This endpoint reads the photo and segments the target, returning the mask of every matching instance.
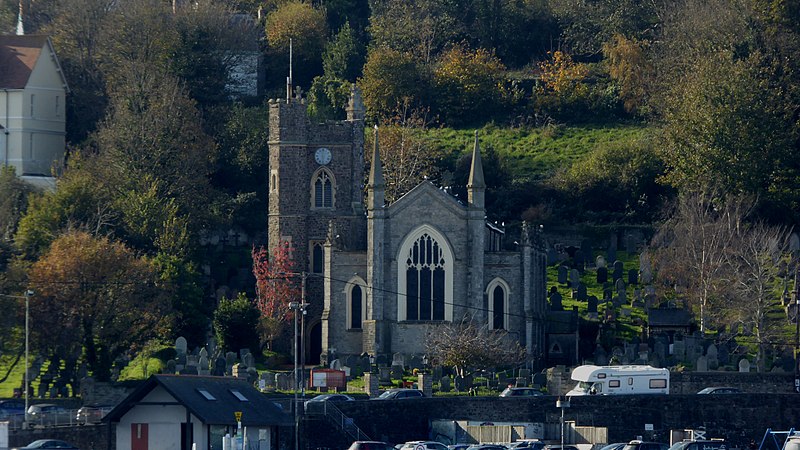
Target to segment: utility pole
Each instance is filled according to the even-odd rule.
[[[795,366],[794,389],[796,393],[800,393],[800,355],[797,354],[800,350],[800,286],[798,286],[798,267],[795,267],[794,293],[795,301],[795,321],[796,325],[795,348]]]
[[[295,378],[294,401],[295,437],[295,450],[299,450],[300,426],[300,409],[303,405],[298,398],[298,393],[302,392],[303,400],[305,396],[304,381],[304,366],[305,362],[304,353],[304,341],[303,337],[304,327],[304,318],[308,304],[305,301],[306,283],[307,273],[304,271],[300,273],[290,273],[289,275],[301,275],[301,296],[300,301],[290,302],[289,307],[294,313],[294,337],[293,341],[294,353],[294,374]],[[301,321],[301,330],[298,343],[298,321]],[[300,314],[300,319],[297,318]]]
[[[28,429],[28,421],[29,395],[29,316],[29,299],[35,293],[31,290],[26,290],[24,295],[25,301],[25,358],[24,387],[24,397],[25,401],[23,421],[23,429]]]

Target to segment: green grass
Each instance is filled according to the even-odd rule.
[[[2,383],[0,383],[0,398],[9,398],[13,397],[14,389],[23,386],[24,370],[25,361],[23,356],[12,369],[7,379]],[[0,376],[5,376],[17,355],[3,354],[0,358]],[[39,384],[39,377],[31,382],[33,387],[34,397],[38,396]],[[41,375],[47,372],[50,362],[49,360],[44,360],[40,371]],[[39,355],[30,354],[29,358],[31,362]]]
[[[646,133],[648,128],[640,125],[615,124],[609,125],[557,126],[538,128],[497,128],[490,125],[479,130],[479,142],[483,148],[492,147],[506,162],[515,178],[539,178],[546,177],[558,168],[566,167],[586,156],[598,147],[611,143],[636,140]],[[474,139],[474,129],[461,129],[441,128],[428,130],[428,134],[432,147],[438,154],[456,156],[472,151]]]

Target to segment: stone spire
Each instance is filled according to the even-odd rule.
[[[467,186],[468,196],[468,202],[473,206],[483,208],[484,206],[484,196],[486,187],[483,170],[478,139],[478,131],[476,130],[470,173]]]
[[[382,170],[382,166],[379,149],[378,138],[378,128],[376,124],[374,131],[374,142],[372,159],[370,173],[368,183],[368,191],[369,195],[368,202],[368,208],[372,209],[384,207],[384,191],[385,185]]]
[[[353,121],[354,120],[364,120],[365,116],[365,107],[361,95],[360,89],[353,82],[351,85],[349,103],[346,109],[347,115],[347,120]]]
[[[16,30],[16,35],[23,35],[25,34],[24,29],[24,11],[23,0],[19,0],[19,8],[17,25]]]

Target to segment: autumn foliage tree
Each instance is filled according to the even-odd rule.
[[[270,348],[274,339],[279,336],[284,326],[293,316],[289,306],[290,302],[299,300],[301,292],[295,279],[293,254],[290,242],[283,242],[274,249],[271,254],[263,247],[252,248],[253,272],[256,278],[256,305],[261,314],[259,326],[263,338]]]
[[[109,380],[114,360],[128,350],[140,346],[168,330],[172,316],[169,301],[156,284],[156,271],[147,259],[139,257],[127,247],[106,237],[95,237],[84,231],[72,231],[58,237],[29,271],[30,286],[37,294],[30,299],[30,306],[34,337],[41,352],[63,358],[80,354],[97,380]]]

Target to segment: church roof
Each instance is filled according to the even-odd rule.
[[[49,45],[49,38],[45,35],[0,35],[0,89],[24,89],[45,46]]]
[[[456,213],[463,214],[466,210],[466,206],[457,199],[442,189],[437,187],[429,181],[425,180],[420,183],[402,196],[388,207],[396,211],[404,209],[411,204],[418,198],[427,193],[434,199],[439,200],[440,204],[446,207]]]

